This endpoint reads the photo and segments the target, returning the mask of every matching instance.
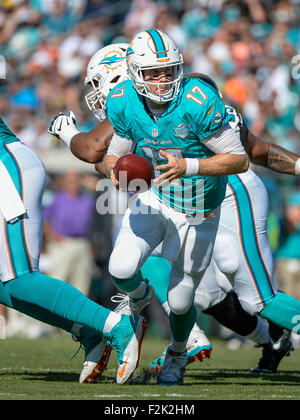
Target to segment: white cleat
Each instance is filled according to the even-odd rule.
[[[104,336],[101,341],[89,350],[86,353],[85,360],[83,364],[83,368],[79,379],[79,383],[95,383],[100,375],[101,376],[103,372],[106,368],[110,357],[111,351],[111,347],[107,344],[107,340]]]
[[[200,361],[202,362],[205,358],[209,359],[212,351],[212,346],[205,334],[199,327],[195,324],[190,334],[189,339],[187,343],[187,365],[196,361]],[[160,372],[163,366],[166,356],[166,349],[158,358],[157,358],[152,361],[149,366],[150,370],[154,372]]]
[[[110,332],[105,334],[114,349],[116,350],[118,358],[118,370],[116,378],[116,382],[119,384],[125,384],[131,377],[138,366],[141,352],[141,347],[146,328],[146,323],[143,317],[135,316],[121,315],[121,320]]]
[[[205,334],[198,326],[196,323],[190,334],[187,344],[187,364],[197,361],[201,361],[202,362],[205,358],[209,359],[212,351],[212,346]]]
[[[114,312],[123,314],[128,315],[138,315],[143,309],[146,306],[152,301],[155,295],[155,292],[153,287],[146,282],[146,289],[145,293],[143,297],[137,299],[131,298],[127,295],[121,294],[119,293],[111,298],[112,301],[119,304],[114,310]]]

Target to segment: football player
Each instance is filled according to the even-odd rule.
[[[194,293],[210,261],[219,219],[220,206],[225,194],[227,174],[245,172],[248,168],[248,158],[237,135],[228,124],[230,118],[221,99],[214,89],[198,80],[182,82],[182,57],[173,41],[163,33],[154,30],[143,32],[135,37],[131,45],[132,50],[128,58],[128,68],[134,82],[127,81],[113,89],[108,96],[106,107],[107,115],[115,130],[105,161],[105,171],[109,176],[118,157],[132,150],[134,140],[147,157],[155,161],[166,161],[167,151],[171,151],[181,157],[187,156],[188,167],[180,174],[186,179],[177,182],[169,188],[160,184],[137,196],[126,212],[110,259],[109,270],[117,287],[128,294],[132,304],[142,306],[152,298],[153,289],[142,280],[140,269],[147,258],[159,243],[163,241],[162,256],[172,260],[172,267],[168,297],[172,343],[166,354],[164,366],[157,382],[162,385],[181,384],[187,359],[186,344],[190,332],[195,322],[196,311],[193,305]],[[141,213],[134,213],[134,208],[137,203],[144,209]],[[201,156],[201,166],[199,170],[200,160],[192,158]]]
[[[96,370],[103,371],[106,366],[111,348],[105,344],[108,339],[117,352],[119,365],[117,376],[117,383],[123,384],[131,377],[138,364],[141,346],[146,326],[143,318],[139,316],[131,317],[113,312],[90,300],[74,287],[62,281],[42,274],[39,270],[39,259],[42,242],[43,223],[42,198],[46,177],[44,165],[37,155],[17,138],[0,117],[0,273],[0,303],[48,324],[62,329],[73,334],[76,338],[85,347],[85,358],[93,362]],[[86,375],[84,370],[80,378],[80,382],[92,381],[94,376]],[[100,353],[101,357],[94,360],[95,355]]]
[[[220,302],[214,306],[210,308],[209,312],[230,328],[245,336],[251,333],[251,337],[255,337],[264,344],[264,357],[261,364],[263,370],[275,371],[279,362],[290,346],[290,342],[286,336],[280,341],[284,344],[275,352],[270,346],[267,339],[268,335],[263,332],[265,323],[258,326],[259,322],[256,318],[250,316],[246,317],[242,308],[237,301],[234,294],[230,293],[224,298],[224,302]],[[247,145],[246,149],[254,162],[267,166],[274,170],[290,173],[297,173],[296,163],[299,157],[286,151],[280,147],[263,142],[253,136],[251,132],[247,137],[243,136],[243,140]],[[104,137],[101,131],[102,127],[98,126],[98,130],[93,133],[97,137],[93,147],[93,137],[91,133],[85,134],[79,134],[72,138],[71,147],[79,157],[83,158],[81,150],[83,150],[81,145],[85,144],[89,147],[84,148],[84,153],[90,153],[86,160],[90,159],[90,161],[95,162],[103,157],[101,153],[105,153],[107,146],[107,139],[111,138],[112,132],[108,131]],[[277,165],[274,155],[281,161],[283,157],[286,162],[286,167]],[[237,323],[237,327],[233,328],[234,320],[234,315],[236,315]],[[276,329],[272,336],[279,338]],[[160,295],[164,297],[164,289],[162,286]],[[159,365],[162,359],[160,357],[155,365]],[[151,265],[148,263],[148,272],[151,272]],[[226,286],[224,290],[230,290],[230,287]],[[207,78],[206,78],[208,83],[214,83]],[[102,142],[102,146],[97,148],[98,144]],[[165,272],[168,272],[168,267],[166,266]],[[197,296],[204,294],[198,292]],[[229,108],[227,112],[233,112]],[[57,135],[61,135],[63,132],[57,133]],[[60,117],[67,119],[67,116]],[[219,293],[220,298],[223,295]],[[233,310],[235,304],[236,310]],[[276,328],[274,325],[272,331]],[[269,153],[269,160],[267,157]]]
[[[212,290],[218,291],[219,299],[215,307],[211,303],[212,299],[210,295],[209,286],[205,280],[201,282],[196,293],[199,310],[207,310],[224,326],[264,347],[264,356],[260,363],[262,369],[274,372],[283,356],[288,350],[290,346],[289,336],[282,329],[271,324],[270,333],[274,342],[281,340],[281,347],[275,351],[271,347],[267,325],[258,318],[247,314],[242,308],[232,287],[226,279],[219,276],[222,280],[219,289],[216,284],[212,284]],[[128,78],[126,63],[121,61],[120,57],[125,57],[126,44],[115,44],[102,49],[94,55],[89,64],[87,70],[86,84],[92,86],[92,90],[86,97],[86,101],[91,111],[102,121],[105,117],[105,106],[107,95],[114,86]],[[169,262],[159,256],[157,251],[149,257],[141,269],[142,274],[155,289],[156,295],[167,313],[169,312],[167,301],[167,291],[171,267]],[[210,356],[211,345],[202,330],[195,324],[187,343],[188,355],[188,363]],[[114,298],[121,299],[121,303],[115,310],[129,310],[128,297],[120,295]],[[151,363],[151,368],[160,369],[165,356],[165,352]],[[211,84],[217,89],[212,80],[203,75],[195,74],[184,77],[199,77]],[[232,123],[234,128],[238,127],[238,118]],[[226,107],[227,112],[234,113],[232,108]],[[209,279],[207,274],[204,279]],[[103,173],[101,166],[99,170]]]

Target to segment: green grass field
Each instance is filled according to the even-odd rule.
[[[0,362],[0,400],[150,400],[154,401],[163,400],[179,400],[183,401],[194,400],[300,400],[300,350],[293,351],[290,357],[284,358],[277,373],[272,375],[254,375],[249,373],[249,369],[256,366],[262,350],[252,347],[243,347],[234,351],[227,349],[223,340],[212,340],[213,350],[211,359],[189,365],[186,371],[184,386],[162,387],[156,385],[156,379],[148,377],[146,369],[153,356],[157,356],[165,346],[165,342],[148,338],[144,340],[140,365],[132,379],[132,383],[127,385],[117,385],[114,381],[117,364],[115,354],[112,355],[108,368],[97,384],[85,385],[79,385],[78,378],[83,358],[83,350],[74,359],[70,360],[78,345],[62,333],[50,338],[34,340],[15,338],[0,340],[1,357]]]

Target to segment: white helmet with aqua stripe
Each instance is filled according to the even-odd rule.
[[[90,60],[87,67],[87,74],[84,82],[86,86],[91,86],[92,88],[90,92],[84,97],[89,108],[98,119],[102,120],[106,117],[105,110],[106,99],[111,89],[120,83],[129,78],[127,70],[126,55],[128,44],[124,43],[117,43],[106,46],[95,53]]]
[[[173,40],[166,34],[158,30],[153,29],[144,31],[136,35],[131,42],[127,52],[127,62],[129,75],[137,92],[142,95],[157,103],[162,103],[170,101],[178,95],[183,74],[183,60],[182,56]],[[157,83],[158,87],[157,94],[149,89],[149,83],[145,82],[143,70],[159,69],[160,68],[172,68],[173,72],[172,81],[161,83]],[[166,94],[165,89],[161,89],[159,85],[171,85]]]

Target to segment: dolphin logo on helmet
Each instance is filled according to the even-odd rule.
[[[92,89],[85,97],[86,102],[88,107],[96,117],[101,121],[106,117],[105,110],[106,99],[111,89],[115,87],[118,84],[129,78],[127,70],[126,55],[128,44],[124,43],[118,43],[109,45],[97,51],[90,60],[87,67],[87,74],[85,80],[85,86],[92,86]]]

